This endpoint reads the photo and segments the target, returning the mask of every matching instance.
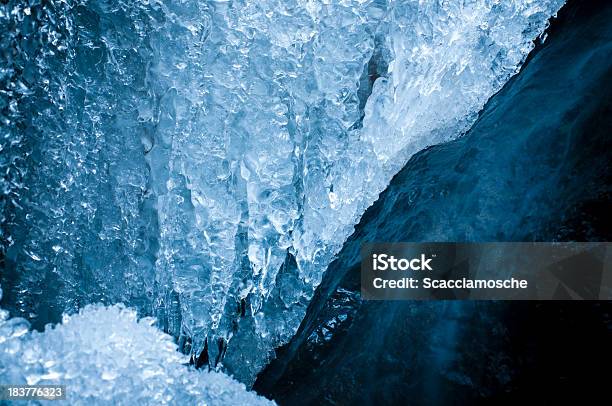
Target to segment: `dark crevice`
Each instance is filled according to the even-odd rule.
[[[197,357],[193,363],[195,364],[196,369],[199,369],[205,366],[207,367],[209,366],[208,345],[208,339],[205,339],[204,346],[204,347],[201,353]]]
[[[379,38],[375,38],[375,47],[372,55],[368,62],[364,67],[362,74],[359,81],[359,87],[357,93],[359,101],[359,109],[360,117],[358,121],[354,123],[348,131],[352,130],[362,128],[365,114],[364,110],[368,99],[372,93],[374,84],[376,80],[387,75],[389,60],[388,51],[384,46],[383,40]]]

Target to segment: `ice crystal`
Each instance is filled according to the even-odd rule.
[[[137,320],[136,312],[119,305],[110,306],[88,305],[77,314],[64,317],[62,324],[55,326],[49,325],[43,333],[29,330],[29,324],[24,318],[8,318],[8,312],[0,309],[0,382],[4,384],[25,385],[66,385],[66,404],[77,405],[164,405],[188,405],[197,404],[220,405],[273,405],[274,403],[247,391],[244,385],[221,373],[196,370],[187,365],[188,357],[178,351],[172,337],[154,327],[154,319],[148,318]]]

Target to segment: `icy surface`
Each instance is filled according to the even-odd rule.
[[[8,318],[8,312],[0,309],[0,383],[31,385],[66,385],[67,400],[61,403],[75,405],[196,405],[274,405],[271,401],[246,390],[245,386],[222,373],[196,370],[186,365],[189,357],[179,352],[171,337],[155,328],[153,319],[147,318],[137,320],[136,312],[119,305],[108,307],[97,305],[88,305],[77,314],[64,317],[62,324],[47,327],[44,333],[29,331],[29,323],[23,318]]]
[[[45,312],[57,314],[94,301],[125,302],[159,318],[162,328],[180,338],[181,348],[196,355],[207,349],[200,362],[225,366],[247,384],[268,361],[274,347],[290,340],[324,271],[364,211],[413,153],[427,146],[461,135],[473,122],[484,104],[516,71],[562,0],[384,1],[139,1],[89,1],[11,3],[0,5],[0,18],[10,34],[2,36],[2,65],[3,175],[3,230],[8,263],[3,283],[12,296],[13,307],[25,316],[45,322]]]

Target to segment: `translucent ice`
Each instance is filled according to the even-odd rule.
[[[89,305],[73,316],[65,316],[62,324],[47,327],[43,333],[29,331],[29,323],[23,318],[9,318],[6,310],[0,310],[0,380],[1,384],[37,385],[66,385],[67,398],[65,403],[73,405],[116,405],[153,404],[188,405],[197,404],[220,405],[270,405],[275,404],[247,390],[244,385],[219,372],[200,371],[187,366],[188,358],[179,352],[171,337],[153,326],[154,320],[148,318],[137,320],[136,312],[119,305],[108,307]]]
[[[248,384],[272,355],[272,348],[288,341],[296,330],[323,273],[361,215],[411,155],[422,148],[460,135],[471,126],[484,103],[514,74],[563,0],[390,1],[386,0],[308,1],[103,1],[33,2],[28,9],[19,1],[0,6],[0,18],[11,34],[3,37],[2,70],[3,148],[9,151],[1,163],[8,180],[3,182],[3,232],[8,261],[3,283],[12,296],[12,307],[27,317],[40,318],[95,301],[127,303],[157,317],[165,330],[180,338],[181,348],[209,364],[223,365]]]

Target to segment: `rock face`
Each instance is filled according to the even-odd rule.
[[[420,151],[405,166],[366,213],[326,273],[301,326],[291,343],[278,352],[280,356],[259,376],[255,388],[283,404],[314,404],[323,397],[330,403],[361,403],[474,404],[484,400],[505,404],[532,403],[564,403],[587,392],[605,393],[606,379],[589,366],[612,361],[612,354],[607,343],[612,336],[609,303],[369,302],[359,300],[360,278],[360,247],[363,242],[446,241],[610,241],[612,235],[608,218],[612,191],[612,6],[606,1],[568,2],[548,32],[548,39],[530,57],[519,74],[488,102],[476,123],[463,138]]]
[[[297,329],[323,273],[363,213],[412,154],[425,147],[460,136],[473,124],[484,103],[516,72],[562,0],[455,1],[230,1],[6,1],[0,5],[2,53],[0,61],[3,285],[6,292],[4,306],[40,327],[91,302],[124,303],[159,319],[162,328],[179,339],[181,350],[192,354],[199,364],[223,366],[249,385],[273,354],[273,348],[287,342]]]

